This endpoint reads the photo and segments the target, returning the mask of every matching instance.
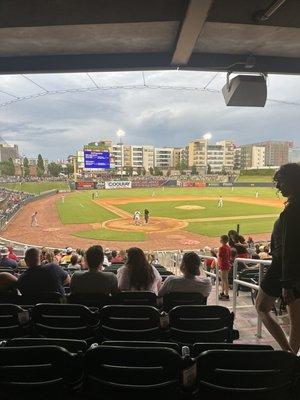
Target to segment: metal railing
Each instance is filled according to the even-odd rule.
[[[264,266],[268,266],[271,265],[271,260],[250,259],[240,258],[235,258],[233,265],[233,304],[232,302],[234,316],[236,315],[237,307],[237,299],[238,287],[239,285],[247,287],[251,289],[258,290],[264,275]],[[239,262],[247,264],[259,264],[259,273],[258,284],[256,284],[237,279],[238,267]],[[260,338],[262,337],[262,323],[261,318],[257,314],[257,337]]]
[[[214,260],[215,264],[215,266],[214,267],[216,272],[215,273],[207,271],[208,270],[202,269],[204,273],[208,276],[215,278],[215,301],[217,306],[219,303],[219,272],[217,258],[212,256],[206,256],[199,253],[199,255],[201,258],[202,259],[210,259]]]

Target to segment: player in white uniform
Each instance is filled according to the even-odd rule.
[[[257,191],[255,195],[256,198],[260,197],[259,196],[259,192]]]
[[[37,213],[38,215],[37,211],[33,213],[31,217],[31,227],[36,226],[38,226]]]
[[[139,211],[135,211],[133,217],[135,225],[141,225],[142,221],[141,223],[141,212]]]
[[[218,207],[223,207],[223,198],[224,197],[220,196],[218,202]]]

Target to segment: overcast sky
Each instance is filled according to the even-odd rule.
[[[116,130],[123,129],[126,133],[124,142],[130,144],[152,144],[156,146],[183,146],[190,140],[199,138],[208,131],[213,134],[212,142],[224,139],[233,139],[238,145],[263,140],[291,140],[300,146],[300,76],[268,76],[268,98],[290,102],[299,103],[292,105],[268,101],[265,108],[248,108],[226,107],[221,93],[196,90],[204,87],[214,77],[207,89],[220,90],[225,83],[225,74],[221,73],[217,74],[209,72],[158,71],[144,73],[145,81],[152,88],[142,88],[143,77],[141,72],[111,73],[91,73],[91,78],[103,89],[86,92],[58,94],[50,94],[17,102],[0,107],[0,136],[9,143],[17,144],[22,155],[35,156],[39,153],[52,160],[64,158],[81,148],[83,144],[104,139],[116,140]],[[49,91],[69,89],[97,88],[87,74],[81,74],[59,74],[25,75],[43,88]],[[0,105],[16,98],[40,93],[44,90],[22,76],[0,76]],[[156,88],[163,85],[168,88]]]

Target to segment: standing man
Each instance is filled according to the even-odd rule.
[[[64,203],[65,198],[63,194],[62,196],[61,200],[62,198],[62,203]]]
[[[144,212],[144,219],[146,224],[148,224],[149,220],[149,215],[150,213],[148,209],[145,209]]]
[[[134,213],[134,217],[133,217],[135,224],[136,225],[140,225],[141,223],[141,212],[139,211],[135,211]]]
[[[38,222],[37,217],[38,212],[36,211],[32,214],[31,219],[31,227],[36,226],[38,226]]]
[[[218,202],[218,207],[223,207],[223,198],[224,197],[220,196]]]
[[[259,192],[257,190],[256,193],[255,197],[258,198],[259,196]]]

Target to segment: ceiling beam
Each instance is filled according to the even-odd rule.
[[[180,29],[171,64],[176,66],[180,66],[187,65],[196,43],[199,36],[202,30],[207,17],[208,13],[213,1],[211,0],[190,0],[182,23]]]

